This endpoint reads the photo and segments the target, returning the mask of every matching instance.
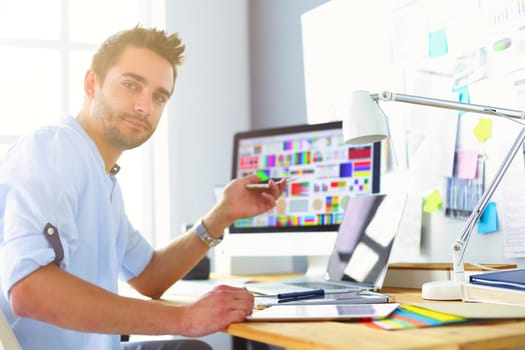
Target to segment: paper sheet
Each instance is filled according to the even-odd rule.
[[[507,305],[502,304],[480,303],[454,302],[434,302],[430,303],[415,303],[414,305],[436,311],[461,316],[467,318],[484,319],[507,318],[525,318],[525,306]]]

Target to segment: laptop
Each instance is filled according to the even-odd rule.
[[[299,292],[318,289],[323,289],[325,294],[354,292],[365,295],[369,292],[374,295],[382,287],[387,270],[393,244],[398,231],[403,214],[407,198],[406,193],[393,193],[389,194],[373,194],[365,196],[352,197],[348,202],[342,221],[339,227],[335,244],[327,264],[325,276],[306,276],[273,282],[246,283],[245,288],[254,293],[271,296],[284,293]],[[381,299],[372,298],[369,302],[376,302]],[[388,302],[389,298],[385,296],[384,301]]]

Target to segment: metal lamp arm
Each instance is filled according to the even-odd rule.
[[[464,281],[464,270],[463,259],[470,236],[474,229],[476,223],[483,213],[484,210],[515,156],[525,140],[525,129],[522,129],[510,149],[506,154],[504,159],[487,188],[483,193],[472,213],[469,217],[462,231],[453,246],[454,277],[456,281]]]
[[[501,116],[513,118],[524,119],[525,117],[525,111],[515,110],[503,108],[465,103],[453,101],[432,98],[401,94],[386,91],[379,94],[370,94],[371,98],[376,101],[380,100],[385,101],[394,101],[442,108],[470,112],[492,115],[493,116]]]
[[[476,223],[482,215],[485,208],[518,151],[525,140],[525,128],[522,128],[520,132],[488,186],[482,195],[452,247],[453,251],[453,259],[454,279],[459,282],[464,281],[464,267],[463,260],[467,245]],[[490,115],[504,117],[521,119],[525,119],[525,111],[464,103],[452,101],[431,98],[400,94],[385,91],[379,94],[370,94],[373,101],[394,101],[442,108]]]

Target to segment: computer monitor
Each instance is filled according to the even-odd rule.
[[[332,251],[339,225],[342,219],[349,197],[378,193],[380,189],[380,143],[357,146],[344,145],[341,121],[319,124],[307,124],[239,132],[234,135],[233,152],[232,179],[255,173],[271,178],[294,177],[277,203],[274,209],[256,217],[239,220],[232,225],[221,246],[222,253],[231,256],[308,256],[311,262],[321,256],[322,266],[315,267],[325,269],[324,263]]]

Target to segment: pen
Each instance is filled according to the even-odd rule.
[[[246,188],[253,189],[268,189],[269,187],[269,180],[265,181],[264,181],[257,183],[246,184]],[[288,184],[289,183],[293,181],[295,181],[299,178],[294,176],[295,177],[287,177],[286,179]],[[275,181],[273,182],[278,182],[286,178],[272,178],[271,180]]]
[[[287,177],[286,179],[288,184],[289,183],[295,181],[297,181],[299,177],[297,176],[290,176],[292,177]]]
[[[283,293],[277,294],[277,298],[280,300],[289,300],[300,299],[309,298],[320,297],[325,295],[325,293],[323,289],[319,289],[315,290],[303,291],[299,292]]]
[[[289,177],[271,178],[274,182],[279,182],[285,179],[288,183],[294,181],[298,180],[298,176],[291,176]],[[267,183],[269,180],[265,181],[261,182],[263,183]]]

